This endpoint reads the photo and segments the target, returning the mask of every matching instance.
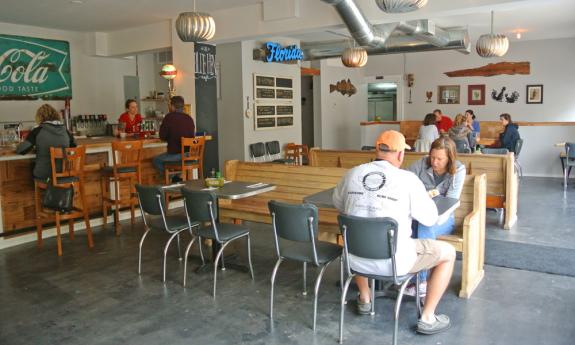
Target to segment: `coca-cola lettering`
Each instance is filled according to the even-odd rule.
[[[22,82],[26,83],[39,84],[44,83],[48,78],[48,66],[41,64],[51,55],[46,52],[42,51],[35,53],[25,49],[18,49],[14,48],[6,51],[0,56],[0,83],[10,80],[13,83]],[[26,61],[26,57],[28,57],[30,61]]]
[[[284,62],[298,60],[303,60],[303,51],[295,45],[293,45],[283,48],[279,43],[271,42],[266,42],[267,53],[266,60],[268,62]]]

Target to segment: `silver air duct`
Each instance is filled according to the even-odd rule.
[[[467,29],[457,29],[445,30],[438,27],[430,20],[422,20],[376,25],[370,24],[353,0],[321,0],[327,3],[333,5],[346,25],[351,35],[358,43],[366,48],[368,54],[373,55],[441,50],[456,50],[467,55],[470,51],[470,43]],[[328,42],[315,42],[307,44],[302,44],[305,60],[310,60],[334,57],[339,57],[345,49],[349,47],[349,41],[330,41]]]

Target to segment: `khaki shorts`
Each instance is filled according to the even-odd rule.
[[[442,256],[443,246],[441,243],[435,240],[427,239],[415,239],[416,247],[417,258],[415,263],[411,269],[409,273],[416,273],[423,270],[428,270],[438,265]]]

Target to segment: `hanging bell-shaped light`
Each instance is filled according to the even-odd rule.
[[[375,2],[381,10],[387,13],[402,13],[415,11],[423,7],[427,4],[428,0],[376,0]]]
[[[500,57],[504,56],[507,52],[509,47],[509,41],[507,37],[502,34],[494,34],[493,31],[493,10],[491,13],[491,34],[485,34],[480,36],[476,43],[476,50],[479,56],[486,58],[493,57]]]
[[[206,13],[196,12],[195,4],[195,0],[194,1],[194,12],[184,12],[179,14],[175,24],[177,33],[180,39],[185,42],[198,42],[210,40],[215,34],[215,22],[212,16]]]
[[[354,47],[345,49],[341,56],[341,60],[343,64],[347,67],[361,67],[365,66],[368,60],[368,55],[366,50],[362,47]]]

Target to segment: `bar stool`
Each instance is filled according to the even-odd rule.
[[[193,170],[198,169],[198,178],[203,178],[203,161],[205,141],[205,137],[201,136],[199,137],[189,138],[181,137],[181,159],[177,161],[165,163],[164,168],[165,184],[171,184],[170,177],[178,173],[182,173],[182,179],[184,182],[193,178]]]
[[[35,180],[35,200],[36,214],[37,244],[40,248],[43,243],[42,235],[43,227],[43,223],[49,219],[48,214],[53,213],[55,218],[57,235],[57,249],[58,257],[62,255],[61,231],[60,226],[62,221],[69,220],[69,235],[70,239],[74,239],[74,219],[82,217],[85,222],[89,248],[93,248],[93,241],[88,212],[84,184],[84,178],[85,146],[80,146],[75,148],[50,148],[51,166],[51,178],[47,180]],[[42,205],[42,192],[47,189],[50,182],[54,187],[65,188],[74,187],[74,196],[73,209],[69,212],[63,212],[55,210],[44,209]],[[78,196],[82,207],[77,206]]]
[[[138,203],[135,187],[136,183],[141,184],[141,156],[143,145],[143,141],[130,141],[126,142],[116,141],[112,143],[113,166],[104,166],[102,169],[101,186],[102,192],[103,224],[107,225],[108,208],[114,207],[114,222],[116,235],[120,235],[121,231],[119,220],[120,207],[129,206],[131,211],[131,224],[135,224],[135,207]],[[127,181],[129,185],[128,189],[129,195],[128,199],[122,201],[121,194],[121,189],[120,185],[121,181]],[[115,195],[113,200],[110,195],[110,183],[114,184],[114,191]]]

